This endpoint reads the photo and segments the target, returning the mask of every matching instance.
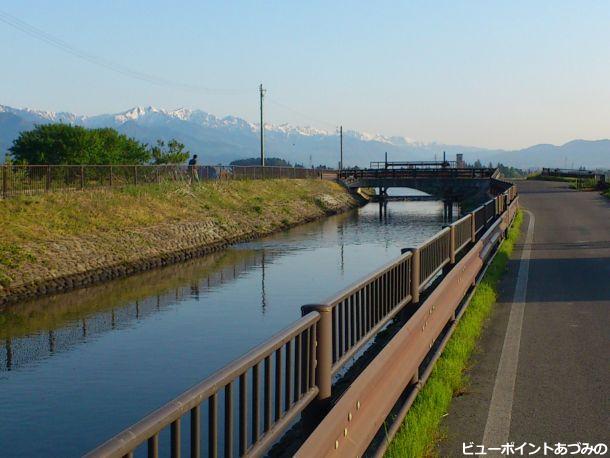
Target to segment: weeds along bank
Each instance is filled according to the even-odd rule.
[[[523,220],[523,212],[519,210],[507,237],[502,243],[495,257],[477,287],[469,305],[459,322],[456,329],[435,366],[430,377],[420,392],[386,453],[386,458],[411,457],[431,457],[438,456],[437,444],[442,438],[442,419],[448,411],[453,398],[466,390],[468,383],[467,371],[481,335],[498,296],[498,285],[505,272],[515,244],[519,237]]]
[[[67,193],[56,193],[0,200],[0,303],[37,296],[91,284],[172,263],[224,248],[229,244],[252,239],[361,205],[365,201],[351,195],[338,183],[317,179],[243,180],[207,182],[193,185],[175,183]]]

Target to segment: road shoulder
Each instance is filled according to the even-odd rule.
[[[441,425],[441,429],[443,438],[437,446],[437,451],[440,456],[462,456],[462,444],[472,442],[477,445],[482,443],[497,372],[510,315],[524,243],[530,220],[529,215],[524,211],[523,228],[507,266],[507,270],[500,282],[498,288],[498,300],[484,329],[466,375],[468,380],[465,390],[453,399],[449,410]]]

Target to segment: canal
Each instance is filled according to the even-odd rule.
[[[378,204],[371,204],[350,212],[298,227],[255,242],[238,244],[224,251],[187,262],[89,288],[31,302],[11,305],[0,309],[0,456],[79,456],[177,395],[300,317],[300,305],[322,300],[399,255],[401,248],[418,244],[442,228],[442,202],[389,202],[386,217],[380,220]]]

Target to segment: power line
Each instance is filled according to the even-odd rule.
[[[294,113],[304,118],[318,123],[324,125],[331,127],[336,130],[337,125],[329,122],[318,119],[299,111],[288,106],[268,96],[266,97],[271,103]]]
[[[187,84],[171,80],[135,70],[118,63],[96,56],[73,46],[69,43],[54,36],[4,11],[0,10],[0,21],[17,30],[31,37],[55,47],[80,59],[126,76],[160,86],[167,86],[179,88],[184,90],[213,92],[222,93],[242,93],[254,91],[250,89],[211,88],[199,85]]]

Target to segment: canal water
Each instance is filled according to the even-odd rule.
[[[104,284],[32,302],[10,305],[0,310],[0,457],[36,456],[78,457],[299,318],[301,305],[323,300],[399,255],[401,248],[418,244],[442,228],[442,202],[389,202],[386,218],[380,219],[378,204],[371,204],[350,212],[298,227],[255,242],[238,244],[224,251],[191,261]]]

